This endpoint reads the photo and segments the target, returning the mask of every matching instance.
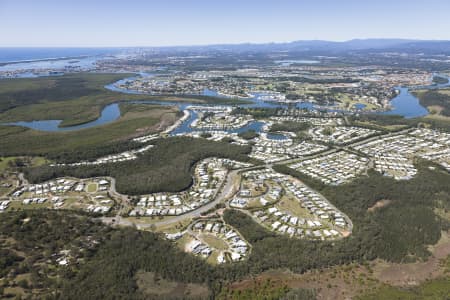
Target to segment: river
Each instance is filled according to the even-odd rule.
[[[22,126],[37,130],[55,132],[72,131],[89,128],[109,123],[118,119],[121,115],[120,110],[119,103],[113,103],[104,107],[99,118],[93,121],[74,126],[60,127],[61,120],[40,120],[28,122],[14,122],[3,125],[11,125]],[[399,93],[395,98],[391,100],[392,109],[380,114],[393,115],[400,115],[409,118],[419,117],[427,115],[428,111],[424,107],[420,105],[419,100],[413,95],[412,95],[407,87],[398,87]],[[285,108],[289,105],[275,102],[269,102],[261,100],[262,93],[255,93],[253,98],[247,98],[253,103],[240,105],[244,107],[273,108]],[[190,125],[198,115],[191,111],[191,116],[170,134],[179,134],[193,131]],[[178,102],[172,102],[152,100],[146,101],[131,101],[127,103],[161,104],[164,105],[176,105],[181,110],[194,103]],[[238,133],[253,130],[260,132],[265,123],[254,121],[241,128],[227,131],[231,133]],[[117,87],[116,83],[105,86],[105,88],[118,92],[132,94],[143,94],[139,92],[121,89]],[[315,104],[308,102],[301,102],[293,104],[296,108],[315,109]],[[450,82],[446,84],[434,85],[420,88],[440,88],[449,86]],[[214,91],[205,90],[203,94],[213,96],[221,96]],[[134,77],[121,79],[119,82],[124,82],[128,80],[132,80]],[[143,73],[139,76],[152,76],[152,74]],[[273,135],[272,138],[282,138],[284,137]],[[336,111],[336,108],[330,108],[329,111]]]

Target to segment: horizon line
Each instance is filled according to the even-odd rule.
[[[426,39],[404,38],[354,38],[350,39],[341,40],[315,39],[299,39],[288,41],[278,41],[256,42],[249,42],[223,43],[212,43],[208,44],[204,43],[195,44],[184,44],[162,45],[76,45],[78,46],[70,45],[8,45],[4,46],[0,45],[0,48],[149,48],[190,47],[223,46],[255,45],[274,44],[286,44],[298,42],[325,42],[344,43],[354,41],[363,40],[382,40],[389,41],[387,40],[409,41],[432,42],[450,42],[450,39]]]

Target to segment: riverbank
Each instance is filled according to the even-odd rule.
[[[172,125],[166,128],[162,133],[167,134],[171,133],[174,130],[183,124],[189,118],[191,114],[189,110],[185,109],[184,111],[183,109],[183,116],[179,119]]]
[[[217,105],[238,105],[243,107],[264,108],[290,108],[288,104],[276,102],[270,102],[259,99],[261,95],[255,94],[253,98],[242,100],[224,97],[200,95],[179,96],[175,95],[147,95],[126,90],[116,88],[114,83],[107,85],[103,84],[104,89],[96,91],[95,95],[83,95],[78,99],[66,101],[55,101],[47,103],[38,103],[31,105],[27,105],[5,110],[8,111],[0,115],[0,122],[9,125],[23,126],[37,130],[50,131],[73,131],[101,125],[117,120],[121,115],[116,103],[125,102],[142,103],[168,105],[176,105],[181,110],[190,105],[200,104]],[[316,105],[310,102],[299,102],[295,104],[295,108],[316,109],[321,109],[343,114],[366,113],[373,113],[391,115],[399,115],[409,119],[428,115],[428,110],[420,104],[418,99],[411,93],[407,87],[398,87],[399,94],[390,101],[392,108],[386,111],[366,112],[359,109],[344,110],[333,107]],[[31,86],[30,97],[34,93],[33,89],[40,91],[41,81],[63,81],[79,79],[87,81],[86,88],[99,88],[99,83],[108,79],[115,78],[114,82],[123,81],[133,77],[122,78],[130,74],[78,74],[61,76],[61,80],[53,78],[40,78],[33,80],[25,80],[14,89],[20,88],[21,84],[28,90]],[[59,93],[64,97],[69,97],[70,93],[65,94],[65,89],[60,91],[49,90],[50,95]],[[189,115],[184,121],[195,116]],[[127,95],[125,100],[123,92]],[[434,88],[434,84],[429,87]],[[181,122],[177,128],[183,124]]]
[[[129,139],[134,137],[138,134],[149,134],[158,132],[159,124],[163,118],[167,121],[170,117],[175,123],[177,112],[176,107],[168,107],[152,105],[145,105],[145,111],[140,110],[140,105],[129,105],[134,107],[116,121],[100,126],[73,131],[55,132],[49,132],[29,129],[24,127],[16,126],[0,126],[0,156],[13,156],[13,154],[28,155],[32,156],[71,157],[73,156],[73,160],[84,160],[91,159],[91,157],[80,157],[80,155],[85,156],[99,157],[118,152],[129,151]]]

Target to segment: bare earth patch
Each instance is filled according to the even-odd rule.
[[[174,113],[167,113],[161,116],[161,121],[157,124],[154,125],[151,129],[155,131],[162,131],[174,124],[177,119],[176,114]]]
[[[375,210],[386,206],[390,204],[391,202],[391,200],[385,199],[377,201],[377,202],[372,206],[368,208],[368,211],[371,212],[375,211]]]
[[[152,134],[157,133],[163,131],[167,128],[175,123],[178,118],[176,114],[176,109],[170,107],[168,108],[160,109],[158,110],[156,109],[148,115],[157,117],[157,112],[168,111],[164,113],[159,116],[159,122],[151,126],[137,128],[135,132],[131,134],[120,139],[121,140],[127,140],[133,138],[139,137],[148,134]]]
[[[428,106],[427,108],[430,113],[434,114],[441,115],[441,113],[444,108],[442,106],[436,105],[432,105],[434,106]]]
[[[136,282],[138,286],[140,291],[145,295],[152,297],[165,298],[174,299],[172,298],[181,299],[187,299],[192,298],[199,299],[204,299],[208,298],[209,294],[209,290],[205,285],[195,284],[189,284],[181,283],[173,281],[166,280],[156,275],[152,272],[147,272],[139,271],[136,276]]]

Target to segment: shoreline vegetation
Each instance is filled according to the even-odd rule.
[[[231,98],[227,98],[198,95],[161,95],[129,94],[111,91],[103,87],[133,74],[103,73],[79,73],[52,77],[4,79],[0,80],[0,123],[41,120],[62,120],[60,127],[64,127],[78,125],[93,121],[99,118],[101,112],[106,105],[116,103],[138,101],[150,101],[154,100],[172,102],[192,102],[209,104],[213,103],[222,104],[246,104],[248,101]]]
[[[129,139],[142,135],[160,132],[178,120],[180,111],[175,107],[171,107],[159,105],[142,105],[127,103],[123,103],[120,108],[124,113],[118,120],[107,124],[75,131],[51,132],[39,131],[17,126],[0,126],[0,156],[16,156],[12,153],[31,156],[44,156],[50,159],[63,162],[94,159],[98,156],[102,156],[130,150],[134,148],[142,147],[142,144],[133,142]],[[160,125],[164,127],[159,129]]]
[[[445,84],[449,83],[449,79],[445,77],[439,76],[434,76],[432,82],[435,84]]]
[[[430,116],[440,116],[450,118],[450,88],[445,89],[431,90],[418,90],[414,91],[414,95],[419,99],[421,105],[427,108],[430,113]]]
[[[135,299],[172,297],[171,288],[164,294],[161,285],[186,289],[193,288],[203,291],[202,296],[225,299],[244,297],[251,299],[270,294],[277,298],[292,295],[313,300],[322,291],[290,287],[271,281],[256,283],[255,278],[267,271],[288,270],[296,274],[305,274],[314,270],[321,274],[334,267],[341,267],[349,275],[344,279],[352,283],[371,284],[372,280],[353,277],[351,266],[357,265],[371,273],[371,263],[380,260],[394,264],[403,264],[427,261],[432,255],[431,245],[436,245],[450,229],[450,174],[434,163],[420,159],[413,159],[418,174],[409,180],[398,181],[380,174],[371,169],[365,175],[338,186],[328,186],[280,163],[272,165],[275,171],[293,176],[321,194],[353,221],[353,232],[348,238],[335,241],[309,241],[276,234],[263,227],[248,215],[237,209],[224,208],[219,211],[224,221],[239,232],[253,247],[247,260],[228,265],[213,266],[201,259],[185,253],[160,233],[140,231],[133,227],[108,226],[87,213],[64,210],[47,210],[7,211],[0,215],[0,276],[0,295],[22,293],[31,296],[70,299],[105,298],[118,298]],[[142,195],[155,192],[176,192],[184,190],[192,185],[193,166],[200,160],[211,157],[219,157],[248,162],[251,147],[232,144],[224,140],[218,141],[185,137],[152,139],[153,148],[139,156],[136,160],[98,166],[56,167],[40,164],[18,168],[30,182],[36,183],[64,176],[71,176],[81,178],[106,176],[115,178],[118,192],[129,195]],[[136,146],[130,139],[138,135],[158,132],[180,122],[181,113],[177,107],[151,104],[137,104],[124,101],[119,103],[122,114],[117,121],[97,127],[71,132],[41,132],[16,126],[0,126],[0,156],[24,155],[29,156],[42,156],[43,164],[49,159],[60,162],[70,162],[90,159],[130,149]],[[114,99],[105,97],[99,86],[114,75],[99,74],[91,78],[84,73],[77,80],[59,81],[55,78],[47,78],[43,81],[29,82],[31,93],[22,87],[4,85],[0,80],[0,98],[12,100],[0,106],[0,118],[19,117],[31,112],[35,116],[65,115],[76,109],[82,110],[94,101],[99,109]],[[378,127],[386,132],[399,130],[407,127],[442,126],[450,130],[450,121],[425,118],[407,119],[395,116],[364,115],[346,117],[346,123],[360,122],[368,127]],[[372,286],[359,299],[399,298],[404,299],[422,294],[422,288],[432,286],[435,291],[448,295],[450,279],[448,272],[443,277],[431,280],[416,288],[398,289],[388,285]],[[272,131],[302,132],[310,127],[310,123],[295,123],[287,121],[273,126]],[[235,293],[227,288],[240,280],[253,280],[256,291],[249,289]],[[237,108],[235,112],[249,112],[256,118],[273,116],[278,110]],[[96,114],[94,109],[71,119],[66,117],[65,125],[85,119]],[[67,88],[75,93],[81,86],[83,90],[73,99],[62,93]],[[69,267],[59,267],[56,260],[66,256],[70,262]],[[32,105],[22,106],[32,93],[40,95]],[[215,101],[207,96],[200,96],[196,101]],[[158,288],[158,295],[144,293]],[[167,96],[170,101],[178,101],[176,96]],[[55,87],[57,91],[53,94],[46,94]],[[248,138],[254,137],[254,133],[247,132]],[[323,283],[333,289],[331,282]],[[52,112],[48,108],[61,109]],[[44,81],[48,86],[39,86]]]

